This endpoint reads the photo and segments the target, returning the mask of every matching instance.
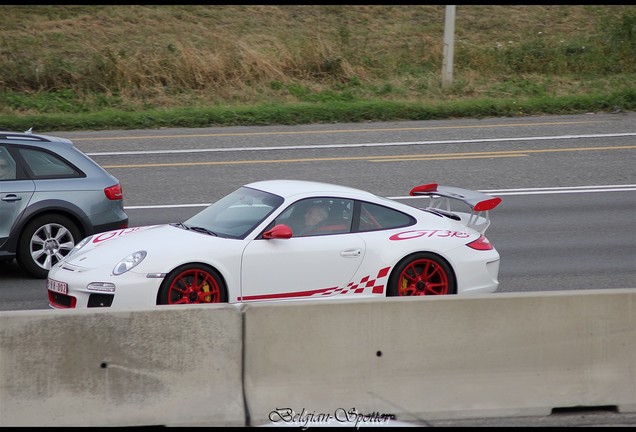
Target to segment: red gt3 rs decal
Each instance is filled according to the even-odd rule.
[[[238,297],[237,301],[269,300],[285,298],[310,298],[320,296],[331,296],[339,294],[359,294],[370,291],[373,294],[384,294],[385,285],[385,280],[389,273],[390,267],[385,267],[378,272],[376,277],[372,279],[370,275],[363,277],[358,283],[350,282],[345,288],[334,287],[305,291],[293,292],[277,294],[270,294]]]
[[[92,243],[98,243],[109,240],[115,238],[120,237],[133,232],[141,231],[152,227],[150,226],[145,226],[143,227],[135,227],[112,231],[101,233],[97,235],[92,239]]]
[[[471,234],[464,232],[457,231],[441,230],[432,229],[430,230],[415,230],[407,231],[395,234],[388,239],[393,241],[400,240],[407,240],[415,238],[424,237],[448,237],[465,238],[469,238]]]

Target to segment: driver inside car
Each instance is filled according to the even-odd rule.
[[[315,204],[308,208],[304,216],[304,227],[300,230],[299,234],[304,235],[313,234],[312,231],[319,227],[327,218],[328,214],[327,209],[321,205]]]

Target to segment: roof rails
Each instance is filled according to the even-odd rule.
[[[23,132],[0,131],[0,139],[11,140],[33,141],[46,142],[51,142],[51,140],[46,137],[38,135],[33,134],[31,127],[27,131]]]

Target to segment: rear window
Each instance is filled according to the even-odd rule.
[[[19,151],[27,166],[27,169],[34,178],[42,179],[43,178],[57,178],[80,177],[82,174],[73,166],[59,157],[51,153],[34,149],[20,148]]]
[[[358,231],[370,231],[384,229],[392,229],[412,225],[416,222],[414,218],[397,210],[366,202],[362,202],[361,207],[359,225]]]

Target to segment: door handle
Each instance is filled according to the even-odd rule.
[[[18,196],[14,194],[9,194],[1,198],[2,201],[10,202],[17,201],[21,200],[23,198],[20,196]]]
[[[340,252],[340,255],[344,257],[360,257],[362,252],[360,248],[353,248],[351,249],[346,249]]]

